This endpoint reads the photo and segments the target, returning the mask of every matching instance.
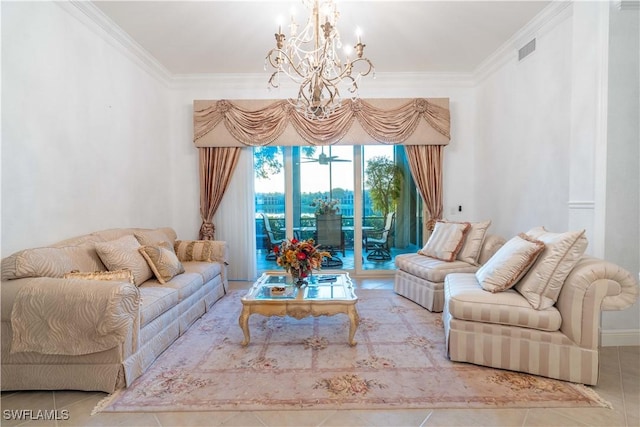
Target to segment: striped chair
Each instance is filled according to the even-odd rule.
[[[515,289],[492,294],[482,289],[473,273],[456,273],[447,275],[444,282],[444,309],[443,316],[448,354],[451,360],[522,372],[579,383],[597,385],[601,310],[622,310],[632,305],[637,299],[638,285],[629,272],[609,262],[586,256],[581,258],[566,278],[555,305],[543,310],[537,310]]]

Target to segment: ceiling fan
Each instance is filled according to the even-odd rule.
[[[331,156],[324,153],[324,147],[322,147],[322,150],[318,157],[318,158],[305,157],[306,160],[301,163],[317,162],[321,165],[327,165],[333,162],[351,162],[351,160],[345,159],[339,159],[338,156]]]

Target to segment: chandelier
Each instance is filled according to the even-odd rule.
[[[345,62],[341,61],[338,51],[342,46],[340,35],[336,26],[339,15],[334,0],[303,0],[304,5],[312,11],[304,28],[299,31],[292,15],[289,27],[290,34],[288,39],[284,36],[281,25],[275,35],[276,48],[269,50],[265,60],[265,71],[268,63],[274,70],[268,82],[270,87],[276,88],[280,87],[280,75],[284,74],[299,85],[297,100],[293,101],[295,108],[310,119],[325,119],[341,104],[340,88],[345,89],[351,94],[351,98],[358,98],[358,84],[361,78],[371,73],[374,67],[370,60],[363,57],[365,44],[362,43],[360,34],[355,47],[355,57],[352,61],[347,54]]]

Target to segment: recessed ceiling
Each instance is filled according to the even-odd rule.
[[[374,63],[377,72],[473,72],[479,65],[549,4],[549,1],[351,1],[338,1],[340,16],[338,27],[344,43],[353,43],[355,39],[355,28],[361,28],[366,55]],[[287,21],[293,7],[299,24],[309,16],[301,1],[98,1],[94,4],[134,40],[146,50],[172,74],[263,73],[266,52],[275,45],[274,36],[279,20]]]

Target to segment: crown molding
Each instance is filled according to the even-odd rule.
[[[518,50],[534,38],[539,37],[552,29],[567,18],[571,16],[572,12],[571,1],[553,1],[550,5],[545,8],[528,23],[523,27],[478,66],[474,72],[475,79],[474,84],[480,83],[508,62],[512,60],[517,60]]]
[[[67,1],[56,1],[55,3],[77,19],[82,23],[116,48],[128,58],[164,85],[168,86],[171,79],[171,73],[147,51],[135,41],[106,15],[96,6],[90,1],[72,0]]]

